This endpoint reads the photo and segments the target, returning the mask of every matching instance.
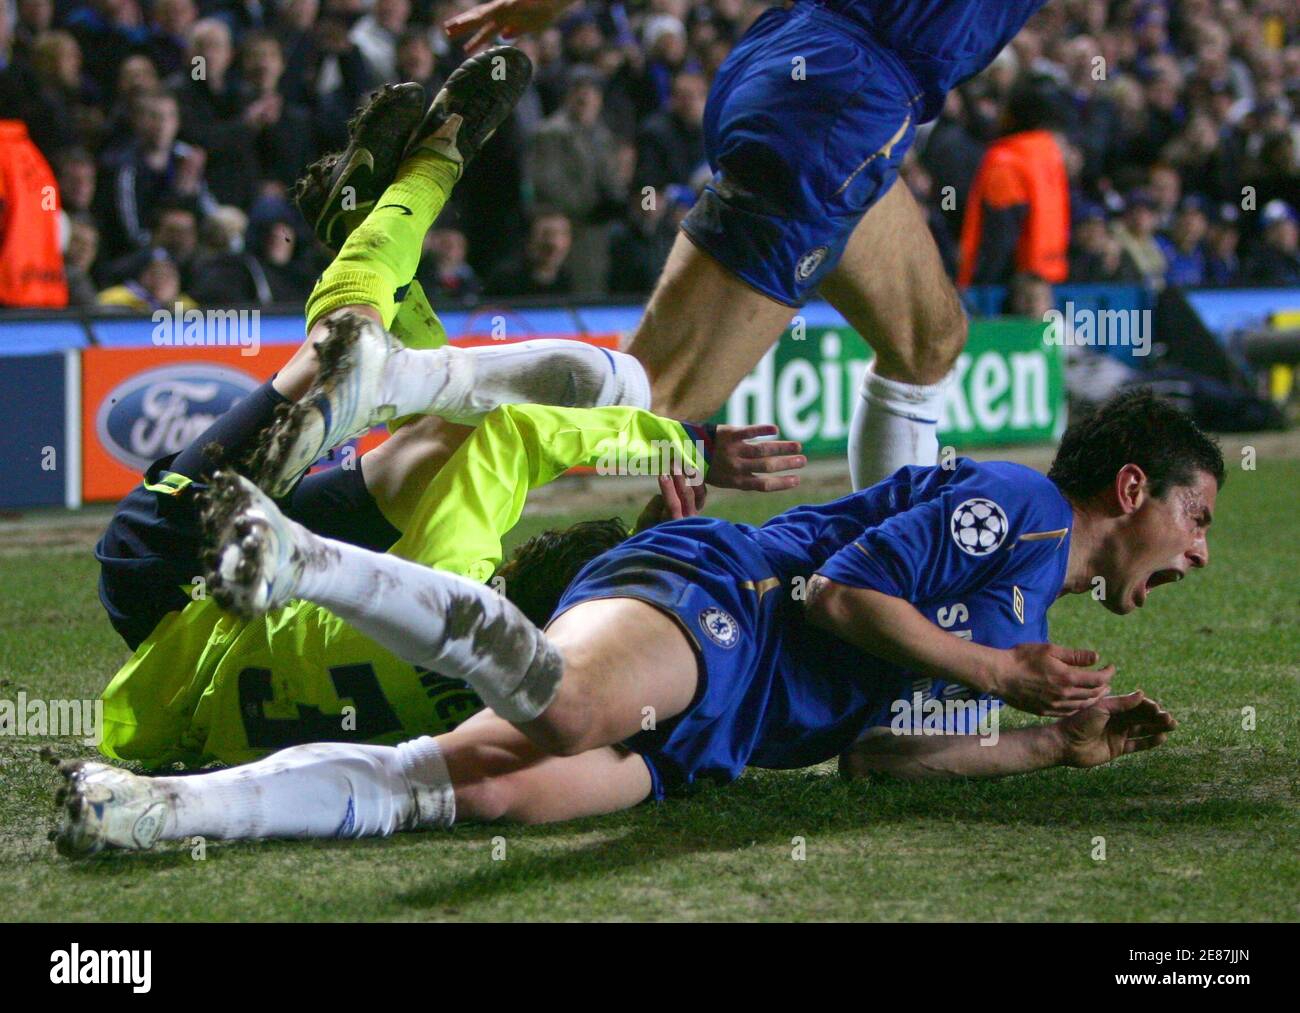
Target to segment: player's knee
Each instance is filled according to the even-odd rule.
[[[909,333],[896,335],[892,340],[881,342],[876,351],[878,365],[888,377],[901,382],[927,386],[940,382],[951,372],[965,347],[968,331],[968,316],[954,296],[952,305]]]
[[[489,776],[454,786],[457,818],[462,821],[485,822],[495,822],[506,818],[514,803],[512,782],[508,776]]]
[[[519,727],[541,749],[552,756],[570,756],[577,755],[593,747],[595,735],[596,716],[590,702],[581,689],[562,684],[560,692],[555,699],[537,719]]]
[[[919,382],[929,384],[938,382],[952,370],[965,347],[969,328],[968,316],[960,303],[954,298],[953,303],[935,327],[923,336],[918,356],[917,370],[921,377]]]
[[[573,720],[567,715],[554,716],[547,714],[522,728],[534,743],[550,755],[562,757],[579,755],[592,747],[588,744],[590,727],[587,723]]]

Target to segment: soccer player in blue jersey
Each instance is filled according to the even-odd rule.
[[[766,10],[740,39],[714,77],[704,116],[705,149],[714,176],[683,224],[629,350],[648,371],[654,412],[673,418],[709,418],[770,347],[798,309],[818,290],[870,344],[876,356],[864,379],[850,427],[849,461],[855,488],[868,486],[907,464],[934,464],[938,453],[936,430],[946,385],[966,340],[966,318],[920,209],[897,174],[919,126],[937,116],[950,89],[985,68],[1046,0],[802,0]],[[501,33],[514,37],[542,29],[572,4],[572,0],[491,0],[448,20],[447,31],[474,52]]]
[[[1122,395],[1067,431],[1049,475],[1009,463],[904,468],[883,483],[829,503],[795,508],[758,527],[692,516],[642,532],[589,562],[570,583],[544,632],[483,584],[313,534],[280,514],[273,503],[242,477],[214,478],[217,563],[210,582],[217,599],[241,615],[265,612],[296,596],[317,603],[408,662],[468,683],[489,708],[446,734],[390,746],[344,743],[298,745],[246,766],[184,778],[144,778],[98,764],[70,772],[69,834],[97,846],[148,847],[157,839],[370,836],[472,820],[556,821],[619,810],[701,780],[733,781],[745,767],[801,768],[837,757],[847,775],[888,773],[906,778],[1006,775],[1057,765],[1092,766],[1160,745],[1177,723],[1144,694],[1107,695],[1114,670],[1093,653],[1050,644],[1046,613],[1061,594],[1093,593],[1116,615],[1142,607],[1152,590],[1209,564],[1207,533],[1225,469],[1219,449],[1189,418],[1144,390]],[[1056,721],[985,736],[945,714],[936,734],[899,734],[898,705],[918,698],[1005,703]]]

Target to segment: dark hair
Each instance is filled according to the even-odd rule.
[[[1125,464],[1137,464],[1146,473],[1152,495],[1159,497],[1172,487],[1190,485],[1199,471],[1210,474],[1220,488],[1226,477],[1221,450],[1216,440],[1202,432],[1190,416],[1152,392],[1150,388],[1142,387],[1120,393],[1068,427],[1062,439],[1048,476],[1067,497],[1084,501],[1109,486]]]
[[[554,612],[562,594],[583,567],[594,558],[626,540],[628,532],[621,518],[580,522],[562,530],[552,530],[533,537],[518,548],[510,559],[499,568],[496,575],[504,580],[504,594],[538,627],[544,626]]]
[[[1006,117],[1010,133],[1034,130],[1065,130],[1071,126],[1071,110],[1058,84],[1049,75],[1031,72],[1021,75],[1013,85],[1007,98]]]

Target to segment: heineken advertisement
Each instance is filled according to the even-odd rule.
[[[956,382],[951,384],[939,425],[940,446],[954,446],[958,452],[970,447],[1055,440],[1063,432],[1066,416],[1063,348],[1044,343],[1044,322],[1018,319],[971,320],[967,345],[956,366]],[[809,456],[840,454],[847,448],[848,427],[871,351],[852,329],[845,327],[798,327],[787,331],[748,377],[742,380],[725,407],[712,421],[733,424],[776,422],[783,437],[801,441]]]

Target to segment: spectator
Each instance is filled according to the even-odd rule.
[[[150,31],[141,21],[137,0],[92,0],[87,4],[77,6],[66,18],[65,25],[78,40],[85,62],[85,70],[95,84],[99,95],[104,96],[111,94],[118,67],[131,54],[147,46]]]
[[[159,74],[165,78],[188,73],[193,69],[189,63],[189,34],[197,19],[195,0],[154,0],[147,51]]]
[[[1151,194],[1145,190],[1134,190],[1127,196],[1121,224],[1115,229],[1115,235],[1123,252],[1124,270],[1133,273],[1145,283],[1156,288],[1162,288],[1168,268],[1167,260],[1156,238],[1157,206]]]
[[[13,29],[13,57],[18,60],[30,60],[36,39],[53,27],[54,13],[53,0],[18,0],[16,7],[16,19]]]
[[[347,22],[340,16],[326,13],[317,20],[310,38],[296,40],[293,56],[296,77],[306,77],[304,93],[314,107],[317,132],[322,150],[343,149],[347,143],[346,124],[363,97],[376,83],[362,52],[349,38]],[[291,86],[290,97],[295,94]]]
[[[553,296],[557,297],[572,295],[574,287],[566,266],[572,244],[572,230],[570,220],[561,210],[543,207],[535,210],[522,260],[505,262],[489,279],[486,288],[487,295],[498,297]]]
[[[949,95],[937,120],[921,128],[914,148],[922,165],[933,179],[942,180],[944,187],[951,187],[952,200],[946,207],[935,198],[940,212],[954,212],[949,226],[954,235],[960,226],[959,210],[967,207],[969,190],[983,155],[985,144],[972,126],[967,106],[969,90],[955,89]]]
[[[100,292],[97,302],[100,307],[147,313],[159,310],[172,310],[178,303],[183,310],[197,307],[197,303],[182,291],[179,268],[163,253],[158,253],[146,262],[136,277]]]
[[[668,102],[673,77],[688,64],[688,53],[685,27],[679,18],[670,14],[653,14],[647,19],[643,33],[646,53],[646,71],[654,91],[657,106],[661,107]]]
[[[250,32],[262,31],[267,28],[267,18],[268,6],[261,0],[209,0],[210,16],[226,24],[231,34],[232,39],[241,44],[245,35]]]
[[[99,238],[97,229],[89,221],[80,220],[71,222],[64,252],[64,268],[68,291],[68,306],[73,307],[87,307],[95,305],[97,298],[97,290],[93,280],[93,268],[98,254]]]
[[[205,223],[204,252],[192,293],[199,302],[208,305],[264,305],[300,303],[310,293],[313,273],[304,262],[296,229],[298,217],[289,204],[279,197],[259,199],[250,217],[234,208],[223,208]]]
[[[642,294],[653,288],[675,239],[682,220],[694,203],[696,194],[691,188],[677,184],[670,184],[661,191],[646,195],[634,190],[630,197],[628,213],[611,229],[609,292],[619,294]]]
[[[172,82],[181,110],[181,138],[207,152],[209,168],[207,182],[215,199],[221,203],[247,206],[255,195],[255,175],[258,167],[252,151],[251,132],[242,121],[244,96],[233,72],[234,52],[230,30],[225,21],[205,17],[192,26],[189,37],[189,70]]]
[[[1182,181],[1179,172],[1171,165],[1164,163],[1156,163],[1149,170],[1146,191],[1150,196],[1155,214],[1157,231],[1168,231],[1173,227],[1175,218],[1180,208],[1183,195]]]
[[[1053,291],[1049,282],[1040,276],[1027,272],[1021,272],[1013,276],[1008,287],[1007,304],[1005,310],[1007,314],[1045,321],[1054,305]]]
[[[423,252],[416,278],[430,299],[467,303],[476,301],[483,289],[478,277],[466,260],[468,245],[465,234],[458,229],[436,224],[425,237]]]
[[[1292,208],[1283,201],[1275,200],[1264,206],[1262,214],[1264,233],[1262,245],[1249,262],[1247,276],[1252,283],[1263,285],[1300,286],[1300,219]]]
[[[170,199],[156,207],[150,232],[151,242],[146,248],[127,254],[99,268],[97,279],[101,287],[121,282],[126,279],[137,276],[146,263],[162,253],[181,271],[181,285],[188,288],[191,281],[198,247],[199,226],[194,207],[188,202]]]
[[[403,81],[413,81],[420,84],[424,89],[427,101],[431,102],[441,84],[441,77],[437,72],[436,57],[426,32],[417,30],[408,30],[399,38],[396,49],[397,79]]]
[[[62,209],[67,218],[74,221],[92,222],[96,188],[96,169],[94,159],[84,149],[72,148],[61,152],[56,164],[56,169]]]
[[[165,91],[138,98],[132,114],[132,133],[125,147],[109,156],[104,165],[98,190],[103,196],[104,210],[100,220],[108,223],[110,231],[105,243],[106,252],[114,255],[146,248],[152,239],[148,225],[164,202],[191,199],[205,213],[216,207],[216,202],[208,190],[204,174],[206,155],[202,150],[176,140],[179,124],[179,113],[176,99]]]
[[[136,54],[123,61],[118,71],[116,97],[110,109],[104,135],[110,139],[123,137],[129,134],[132,108],[140,97],[160,90],[161,84],[156,68],[148,56]]]
[[[53,157],[58,150],[75,145],[82,133],[93,134],[100,115],[93,104],[95,97],[92,89],[82,83],[82,53],[75,37],[67,31],[55,30],[42,33],[33,42],[31,52],[34,93],[26,97],[22,117],[27,124],[29,134],[48,159]]]
[[[659,189],[671,184],[694,185],[701,173],[706,180],[710,175],[705,158],[702,124],[708,87],[702,75],[694,71],[681,71],[673,79],[668,107],[649,118],[638,135],[636,186],[638,190],[648,186]]]
[[[528,173],[536,201],[562,211],[572,226],[569,274],[575,293],[597,294],[603,291],[608,273],[608,236],[611,221],[622,211],[625,190],[617,176],[613,136],[600,120],[602,99],[601,80],[596,71],[580,68],[574,71],[562,108],[543,122],[533,139],[528,155]]]
[[[397,68],[397,43],[407,28],[411,9],[410,0],[374,0],[372,11],[361,18],[348,34],[351,42],[357,46],[365,60],[373,80],[377,82],[392,82],[396,80]]]
[[[280,44],[274,36],[264,32],[253,32],[246,35],[241,51],[240,63],[246,101],[241,118],[244,126],[250,133],[259,191],[265,190],[267,183],[278,184],[276,188],[282,195],[292,186],[304,166],[315,159],[315,151],[312,143],[311,118],[307,110],[286,100],[278,88],[286,66]]]
[[[1165,284],[1183,287],[1193,287],[1203,285],[1206,279],[1206,255],[1203,243],[1207,232],[1208,224],[1203,203],[1199,197],[1191,196],[1183,201],[1176,215],[1168,238],[1161,237],[1157,239],[1167,263]]]
[[[1223,204],[1209,223],[1207,238],[1206,284],[1221,286],[1232,285],[1240,282],[1240,265],[1238,256],[1239,232],[1238,226],[1239,214],[1236,204]]]
[[[961,237],[959,284],[1005,284],[1014,273],[1030,272],[1052,282],[1065,281],[1068,272],[1069,212],[1069,183],[1063,146],[1055,132],[1064,126],[1065,115],[1059,90],[1049,77],[1041,76],[1023,80],[1009,97],[1005,120],[1005,135],[989,147],[973,184]]]
[[[1083,283],[1135,283],[1140,281],[1140,276],[1130,262],[1124,258],[1122,248],[1111,231],[1103,206],[1092,204],[1081,207],[1072,235],[1073,239],[1069,275],[1071,281]]]

